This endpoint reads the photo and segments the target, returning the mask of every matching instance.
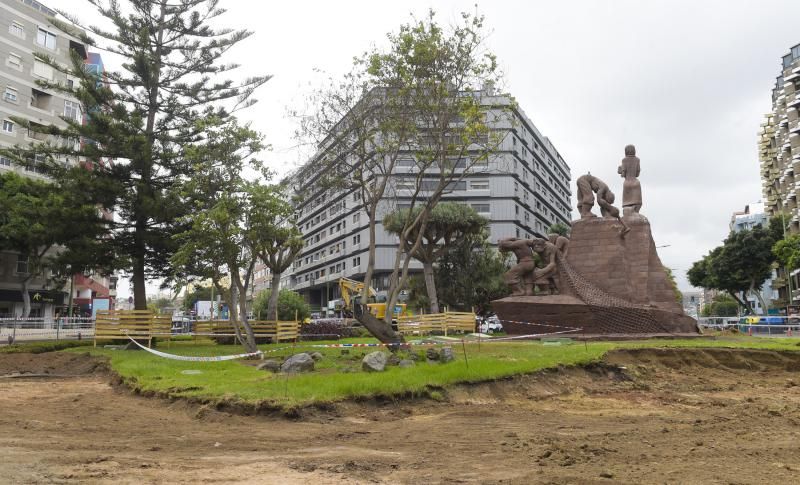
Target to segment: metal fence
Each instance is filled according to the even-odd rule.
[[[89,317],[73,317],[69,318],[48,319],[40,318],[0,318],[0,344],[7,343],[49,340],[65,340],[88,339],[93,338],[95,325],[93,319]]]

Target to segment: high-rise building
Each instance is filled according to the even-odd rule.
[[[759,134],[759,154],[763,193],[767,214],[772,215],[781,214],[785,216],[789,231],[795,233],[800,232],[800,213],[798,209],[798,191],[800,191],[800,116],[797,111],[800,107],[800,43],[791,48],[787,54],[783,56],[781,69],[772,91],[772,111],[766,115]],[[789,284],[783,271],[779,269],[778,275],[773,281],[773,287],[778,293],[782,303],[796,302],[799,295],[796,275],[791,275],[795,280],[792,285],[793,295],[789,294]]]
[[[463,179],[453,184],[442,200],[467,204],[489,220],[490,242],[496,244],[499,238],[514,236],[519,237],[546,236],[549,226],[559,222],[568,224],[571,218],[570,168],[549,139],[542,134],[520,108],[507,98],[484,92],[481,96],[482,103],[488,106],[505,106],[513,119],[489,123],[492,129],[503,135],[497,154],[485,162],[475,163]],[[320,182],[321,173],[303,169],[303,179],[294,181],[304,200],[297,207],[297,222],[305,240],[305,246],[292,268],[282,279],[282,287],[288,287],[303,294],[313,307],[323,306],[340,297],[337,281],[341,277],[362,280],[367,266],[369,238],[367,216],[357,192],[325,189]],[[379,292],[387,289],[399,242],[397,237],[382,229],[381,221],[385,213],[410,206],[415,161],[412,156],[401,156],[397,160],[390,185],[379,205],[376,242],[376,259],[372,284]],[[410,267],[415,271],[421,271],[421,266],[414,260]],[[306,167],[314,167],[316,156]]]
[[[771,215],[784,211],[790,223],[790,229],[794,232],[800,231],[800,215],[798,209],[797,193],[800,181],[800,117],[797,112],[800,107],[800,43],[790,49],[789,53],[782,58],[782,68],[772,91],[772,112],[766,115],[759,134],[759,150],[763,190],[767,212]]]
[[[91,67],[102,69],[102,62],[96,54],[91,61],[81,37],[83,32],[62,30],[63,23],[55,22],[56,12],[35,0],[0,0],[0,88],[2,95],[0,102],[0,147],[10,147],[44,140],[47,135],[27,131],[13,122],[12,117],[25,118],[33,124],[67,126],[61,116],[81,121],[84,115],[79,101],[63,93],[41,87],[36,81],[40,80],[68,85],[79,81],[34,58],[34,53],[44,53],[63,66],[71,66],[71,53],[76,52]],[[19,315],[22,308],[20,281],[28,275],[28,262],[17,254],[7,251],[0,251],[0,316]],[[66,306],[69,295],[59,289],[50,288],[42,277],[31,280],[30,291],[32,307],[31,316],[49,318],[60,308]],[[112,280],[90,276],[76,276],[75,290],[78,300],[88,309],[92,296],[111,296]],[[30,177],[45,177],[42,168],[35,166],[17,166],[7,157],[0,157],[0,170],[11,170]],[[65,159],[64,163],[76,163],[79,161]]]

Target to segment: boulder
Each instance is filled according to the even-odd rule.
[[[400,361],[398,365],[401,368],[415,367],[415,361],[407,359],[405,359]]]
[[[314,352],[310,354],[310,357],[316,362],[322,361],[321,360],[325,357],[319,352]]]
[[[269,371],[275,373],[281,371],[281,363],[278,361],[273,359],[269,359],[258,365],[257,368],[259,370]]]
[[[440,357],[440,355],[436,348],[428,348],[426,351],[426,356],[427,360],[432,361],[438,361]]]
[[[280,371],[287,373],[294,373],[305,372],[314,370],[314,361],[308,353],[299,353],[288,358],[281,366]]]
[[[443,347],[439,354],[439,359],[442,363],[446,363],[455,360],[455,356],[452,347]]]
[[[380,372],[384,371],[388,360],[387,354],[383,352],[379,351],[375,351],[366,355],[362,360],[362,370],[369,372]]]

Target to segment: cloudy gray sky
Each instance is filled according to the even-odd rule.
[[[650,219],[656,240],[663,263],[676,270],[681,288],[686,289],[685,269],[725,238],[731,213],[761,198],[756,134],[764,113],[770,109],[770,91],[779,70],[781,56],[800,41],[800,3],[796,0],[596,0],[526,1],[496,0],[478,4],[492,33],[487,44],[498,57],[506,75],[507,87],[539,129],[552,140],[572,169],[573,179],[589,170],[621,193],[621,180],[615,171],[626,144],[635,143],[642,162],[643,213]],[[222,19],[227,25],[254,30],[254,35],[231,52],[229,60],[244,64],[238,75],[270,73],[275,76],[258,92],[259,103],[241,116],[265,134],[274,149],[266,158],[275,170],[283,171],[302,160],[292,138],[293,122],[285,116],[286,110],[301,101],[314,77],[314,68],[337,74],[347,70],[353,56],[382,40],[412,13],[421,15],[433,7],[442,21],[454,20],[461,10],[474,11],[474,1],[297,1],[265,2],[230,0],[221,2],[229,11]],[[50,0],[49,5],[92,19],[92,13],[81,0]],[[127,288],[122,287],[119,296],[127,297]]]

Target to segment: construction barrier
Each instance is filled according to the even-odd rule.
[[[397,318],[397,322],[398,332],[403,335],[423,335],[433,333],[441,333],[445,335],[449,333],[470,333],[475,331],[476,323],[476,315],[470,312],[445,312],[441,313],[409,316],[401,316]]]
[[[148,340],[148,346],[152,346],[152,339],[156,337],[169,340],[172,336],[172,317],[168,315],[154,315],[148,310],[102,310],[97,312],[94,340],[95,347],[98,340],[124,339],[129,337],[139,340]],[[299,332],[299,321],[269,321],[253,320],[248,322],[253,330],[256,338],[268,338],[273,342],[292,341],[297,339]],[[244,334],[244,330],[240,323],[224,320],[211,320],[209,321],[194,321],[190,332],[179,334],[190,336],[205,336],[216,337],[237,335],[233,325],[238,325],[240,332]]]
[[[152,338],[154,333],[160,329],[161,324],[156,321],[152,312],[148,310],[98,310],[96,316],[94,340],[94,345],[97,346],[97,340],[134,338],[138,340],[148,340],[148,346],[152,346]],[[169,326],[167,332],[169,334]]]
[[[247,322],[251,327],[256,338],[269,338],[272,342],[291,341],[298,339],[299,329],[299,321],[281,321],[251,320]],[[243,334],[244,330],[240,323],[228,321],[209,321],[207,322],[195,322],[196,328],[193,333],[197,335],[216,336],[235,336],[234,324],[239,325],[239,331]]]

